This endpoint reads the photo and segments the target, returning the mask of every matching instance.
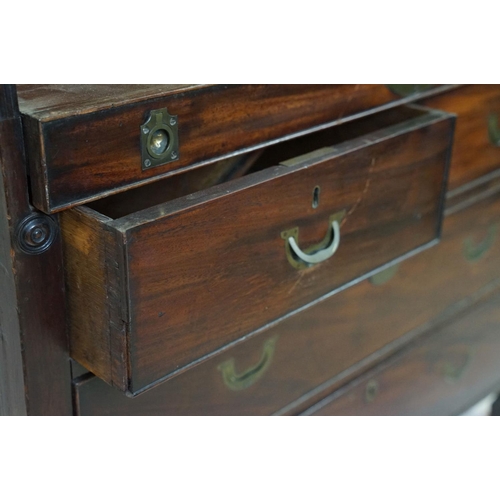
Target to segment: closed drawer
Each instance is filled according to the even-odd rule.
[[[50,213],[188,169],[193,169],[215,159],[233,155],[239,151],[252,149],[283,138],[371,112],[382,106],[392,106],[445,90],[448,86],[391,86],[392,91],[385,85],[359,85],[35,85],[19,86],[19,103],[23,118],[25,137],[29,144],[28,155],[33,202],[42,211]],[[152,112],[165,109],[175,122],[171,133],[178,136],[177,144],[159,164],[147,165],[142,153],[141,139]],[[166,126],[170,131],[170,118],[166,117]]]
[[[334,394],[305,413],[316,415],[454,415],[462,413],[483,398],[500,387],[500,372],[498,362],[500,355],[500,338],[499,334],[500,314],[500,296],[497,295],[474,309],[467,314],[438,329],[407,353]]]
[[[468,183],[493,172],[500,168],[500,85],[468,85],[425,101],[425,105],[457,114],[457,119],[451,164],[449,189],[453,191]]]
[[[438,245],[284,320],[181,375],[133,399],[126,397],[96,377],[76,383],[76,397],[79,412],[84,415],[117,415],[256,414],[271,414],[300,399],[307,401],[318,392],[328,394],[328,386],[339,383],[354,371],[362,368],[382,355],[395,348],[403,335],[427,324],[483,290],[499,285],[500,253],[500,195],[495,195],[464,210],[455,212],[444,219],[442,240]],[[292,408],[305,404],[298,402]]]
[[[60,216],[64,240],[69,304],[71,352],[74,359],[111,384],[135,394],[255,330],[374,272],[380,267],[435,242],[440,232],[444,186],[453,122],[451,115],[415,108],[403,108],[308,138],[306,147],[319,141],[324,148],[222,185],[115,219],[87,207],[66,211]],[[292,144],[269,154],[272,159],[299,149]],[[345,135],[358,135],[356,139],[345,141]]]

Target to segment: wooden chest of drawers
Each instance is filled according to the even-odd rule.
[[[452,414],[500,387],[500,372],[493,361],[500,351],[496,342],[500,252],[500,86],[400,85],[241,85],[44,86],[2,86],[0,124],[0,160],[3,173],[2,205],[2,325],[1,412],[9,414],[153,415],[322,414]]]

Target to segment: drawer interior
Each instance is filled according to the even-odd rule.
[[[429,109],[416,106],[401,106],[357,120],[285,141],[254,151],[242,154],[189,171],[149,184],[86,204],[90,208],[111,219],[118,219],[151,207],[208,189],[254,173],[268,169],[291,159],[312,153],[326,147],[333,147],[347,141],[371,134],[379,130],[405,123],[410,120],[428,115]]]

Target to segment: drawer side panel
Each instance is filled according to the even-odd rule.
[[[125,354],[123,342],[124,338],[124,327],[121,318],[122,314],[121,283],[119,257],[120,253],[116,244],[116,236],[106,225],[107,220],[99,217],[96,213],[84,207],[61,213],[61,230],[63,235],[68,309],[68,319],[70,338],[70,355],[78,362],[104,380],[126,390],[126,373],[122,358]],[[118,356],[112,357],[112,353],[122,353]]]

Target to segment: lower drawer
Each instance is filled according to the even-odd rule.
[[[500,275],[500,194],[447,217],[444,222],[443,239],[439,245],[401,264],[313,306],[234,346],[191,370],[133,399],[128,398],[95,377],[81,380],[75,384],[77,411],[82,415],[159,414],[269,414],[278,411],[290,402],[302,397],[322,384],[328,385],[332,379],[343,379],[345,371],[403,335],[438,316],[445,310],[493,281]]]
[[[311,408],[304,414],[323,415],[449,415],[460,414],[482,398],[500,386],[500,295],[496,295],[463,316],[438,329],[420,342],[418,346],[379,369],[369,374]]]

